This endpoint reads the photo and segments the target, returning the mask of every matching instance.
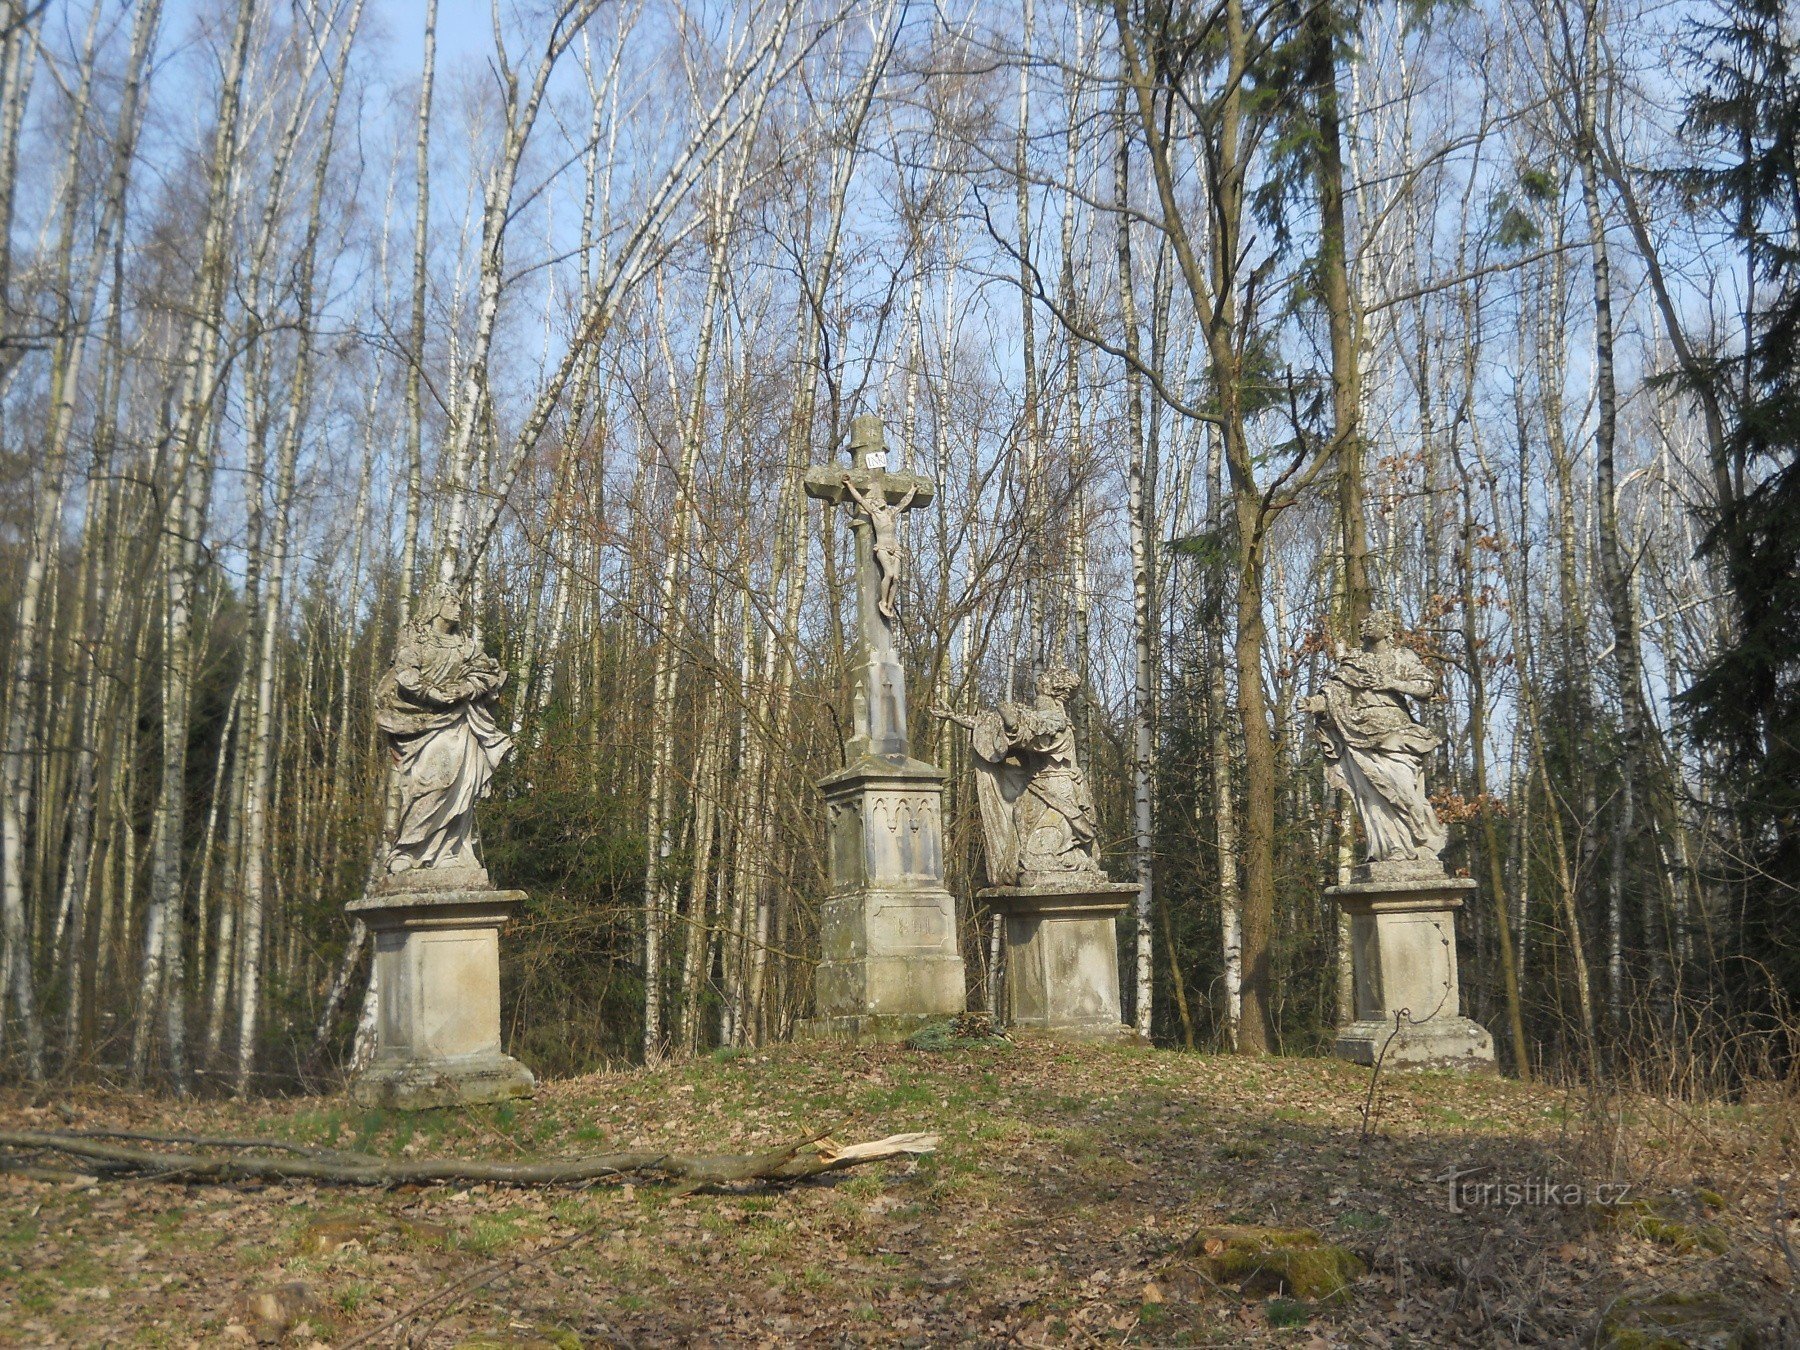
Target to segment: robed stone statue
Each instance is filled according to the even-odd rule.
[[[1351,794],[1364,830],[1368,863],[1417,863],[1438,865],[1447,834],[1425,791],[1425,762],[1443,739],[1413,718],[1408,700],[1434,697],[1438,684],[1417,653],[1396,645],[1397,615],[1385,610],[1371,613],[1361,625],[1362,650],[1345,654],[1325,680],[1322,691],[1304,700],[1301,708],[1312,714],[1327,762],[1327,781]]]
[[[383,861],[385,873],[345,910],[372,931],[374,952],[368,1006],[374,1020],[373,1057],[360,1059],[350,1087],[352,1099],[365,1106],[409,1110],[498,1102],[532,1093],[535,1075],[502,1049],[499,932],[528,895],[493,887],[477,851],[475,809],[514,743],[497,725],[497,697],[508,675],[483,649],[480,632],[465,622],[465,602],[456,588],[441,584],[421,599],[375,692],[376,723],[394,759],[391,786],[395,824]]]
[[[399,798],[398,828],[388,850],[387,869],[390,875],[421,869],[481,869],[476,851],[475,804],[489,792],[492,775],[513,748],[513,740],[497,725],[498,695],[509,675],[483,649],[479,630],[465,628],[463,600],[453,587],[436,587],[402,637],[392,665],[376,687],[377,722],[393,755]]]
[[[1076,756],[1074,726],[1065,702],[1079,689],[1079,678],[1065,666],[1046,669],[1037,680],[1037,698],[1030,705],[1008,702],[970,717],[934,707],[934,714],[971,730],[990,885],[1003,886],[1081,887],[1106,880],[1096,857],[1097,819],[1089,787]]]

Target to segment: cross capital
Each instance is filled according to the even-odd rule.
[[[872,497],[878,490],[887,505],[898,506],[911,493],[908,509],[920,508],[929,504],[935,496],[935,483],[931,476],[888,471],[883,427],[879,417],[864,415],[852,419],[850,445],[852,465],[847,469],[839,465],[820,465],[809,468],[803,477],[806,495],[834,504],[847,500],[846,481],[851,482],[864,497]]]

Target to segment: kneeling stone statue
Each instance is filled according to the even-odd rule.
[[[993,911],[1006,916],[1005,1010],[1010,1024],[1068,1035],[1107,1036],[1121,1032],[1115,917],[1126,911],[1138,885],[1109,882],[1098,860],[1099,825],[1093,798],[1077,757],[1075,727],[1066,703],[1081,687],[1077,675],[1061,665],[1042,672],[1032,704],[1009,702],[971,716],[934,708],[936,715],[970,730],[990,887],[978,893]]]
[[[1097,818],[1088,783],[1077,761],[1074,726],[1065,702],[1080,688],[1074,672],[1059,666],[1045,670],[1037,681],[1037,699],[1030,705],[1008,702],[970,717],[934,707],[933,714],[971,730],[989,880],[996,887],[1077,887],[1106,879],[1096,858]]]

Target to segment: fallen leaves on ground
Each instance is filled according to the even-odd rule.
[[[1446,1075],[1383,1076],[1366,1126],[1367,1074],[1333,1060],[1214,1058],[1130,1046],[1021,1041],[944,1053],[807,1043],[546,1084],[532,1101],[460,1112],[366,1112],[330,1097],[255,1103],[163,1100],[83,1089],[46,1096],[0,1095],[0,1123],[21,1128],[102,1128],[264,1135],[387,1156],[511,1157],[620,1149],[755,1150],[828,1124],[870,1135],[926,1130],[941,1136],[938,1153],[770,1191],[674,1196],[664,1187],[607,1184],[576,1191],[409,1185],[373,1192],[300,1184],[222,1186],[0,1174],[0,1343],[208,1345],[1046,1344],[1377,1345],[1624,1344],[1651,1331],[1679,1342],[1754,1332],[1779,1345],[1794,1276],[1776,1240],[1795,1114],[1787,1098],[1678,1106]],[[1283,1278],[1290,1251],[1326,1252],[1344,1287]],[[1262,1261],[1220,1261],[1245,1234],[1286,1235]],[[1507,1203],[1505,1186],[1557,1185],[1555,1203]]]

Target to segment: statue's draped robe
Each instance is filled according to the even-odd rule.
[[[499,672],[496,663],[482,652],[477,637],[460,633],[441,634],[426,626],[409,633],[376,691],[377,722],[393,750],[401,800],[399,824],[391,855],[415,868],[478,866],[472,847],[475,803],[488,792],[493,773],[513,747],[512,739],[497,726],[492,712]]]
[[[976,717],[972,739],[990,882],[995,885],[1041,884],[1059,877],[1092,877],[1100,872],[1093,852],[1097,833],[1094,807],[1085,777],[1076,760],[1073,725],[1062,706],[1032,708],[1009,704]]]
[[[1424,762],[1440,743],[1441,737],[1412,719],[1405,697],[1431,685],[1431,676],[1421,659],[1410,650],[1398,648],[1380,652],[1361,651],[1348,654],[1323,684],[1324,712],[1317,720],[1328,763],[1328,781],[1352,794],[1363,824],[1369,861],[1437,860],[1446,842],[1446,833],[1425,791]]]

